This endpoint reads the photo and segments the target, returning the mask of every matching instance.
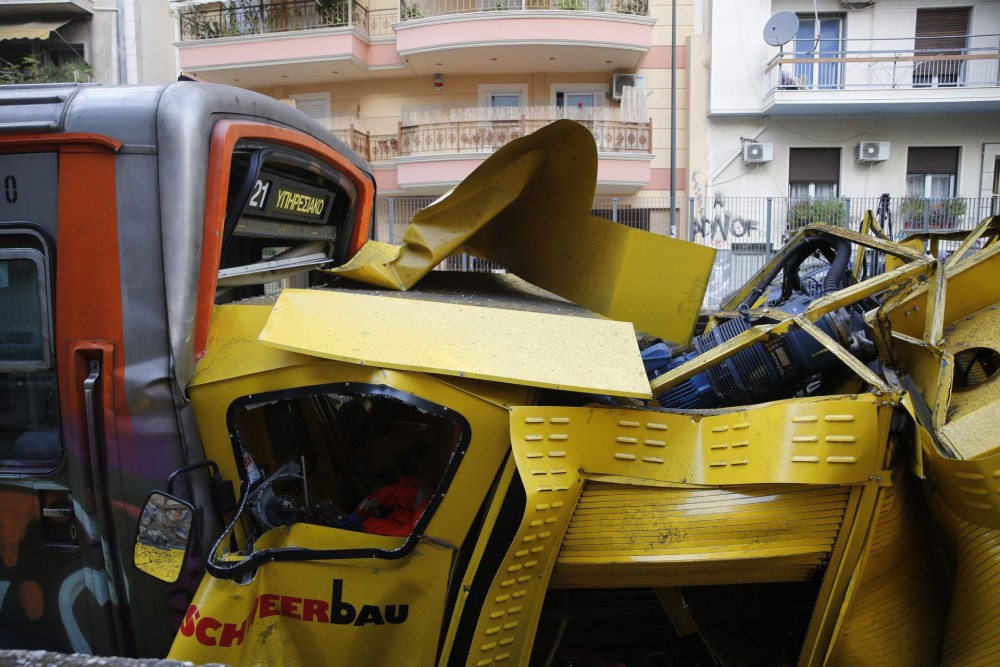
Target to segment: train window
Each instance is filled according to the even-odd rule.
[[[47,256],[42,241],[33,233],[16,234],[0,233],[0,310],[4,315],[0,320],[0,472],[49,472],[57,466],[61,457],[61,446],[58,428],[57,386],[51,359],[51,321]]]
[[[216,304],[278,291],[282,287],[309,287],[311,269],[330,263],[343,263],[348,257],[352,223],[358,196],[356,186],[341,173],[316,158],[290,148],[245,140],[237,144],[232,156]]]
[[[425,527],[436,504],[432,501],[445,490],[469,437],[464,420],[440,407],[383,387],[337,386],[285,394],[255,395],[231,412],[239,461],[243,461],[249,514],[257,532],[300,522],[375,535],[409,537]]]

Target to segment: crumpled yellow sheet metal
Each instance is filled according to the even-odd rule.
[[[714,249],[627,227],[589,214],[596,188],[597,152],[592,134],[574,121],[559,121],[504,146],[471,174],[454,191],[418,213],[404,235],[402,247],[371,241],[348,263],[331,271],[337,274],[388,289],[407,290],[445,258],[462,250],[498,263],[520,277],[592,311],[617,320],[632,322],[637,330],[684,344],[692,336],[714,259]]]

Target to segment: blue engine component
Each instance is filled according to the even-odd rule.
[[[787,397],[803,386],[810,377],[828,370],[839,362],[836,357],[806,332],[794,331],[769,341],[757,343],[656,397],[660,406],[680,409],[709,408],[763,402]],[[673,369],[748,330],[751,324],[739,317],[724,322],[710,331],[695,339],[695,350],[670,359],[660,360],[650,375],[654,377]],[[847,339],[838,325],[838,314],[831,314],[819,319],[817,325],[826,333],[835,339],[846,343]],[[650,363],[661,355],[661,351],[649,351]],[[642,355],[647,361],[647,352]]]
[[[839,358],[808,333],[800,330],[792,330],[782,335],[773,335],[709,367],[656,397],[660,407],[679,409],[706,409],[763,402],[791,397],[798,392],[810,392],[816,385],[815,381],[840,365]],[[750,305],[767,292],[771,284],[779,275],[783,276],[781,289],[775,292],[767,305],[790,315],[801,314],[815,298],[840,289],[850,278],[848,267],[851,251],[846,240],[821,235],[801,240],[748,294],[738,308],[743,315],[724,321],[694,340],[693,350],[674,355],[665,343],[654,344],[643,351],[642,356],[650,379],[666,373],[749,330],[753,323],[750,318]],[[874,349],[860,307],[850,307],[828,313],[816,321],[817,327],[861,360],[874,358]],[[800,275],[799,266],[814,253],[823,253],[829,262],[825,267],[813,268]]]

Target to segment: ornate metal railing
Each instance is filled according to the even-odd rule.
[[[649,16],[649,0],[400,0],[400,20],[406,21],[426,17],[456,14],[503,11],[507,12],[560,11],[576,11]]]
[[[196,5],[178,12],[181,42],[224,37],[253,35],[325,28],[353,26],[367,33],[369,20],[368,8],[356,0],[293,0],[279,4],[271,4],[258,0],[236,0],[227,6],[209,9]]]
[[[854,89],[858,90],[981,87],[1000,87],[1000,49],[997,45],[1000,35],[969,35],[962,38],[970,46],[959,49],[939,49],[929,39],[899,38],[852,40],[823,40],[818,50],[812,51],[813,41],[797,50],[794,43],[785,46],[793,51],[780,53],[769,62],[765,69],[769,90],[774,91]]]
[[[461,120],[437,122],[400,126],[400,154],[404,156],[418,155],[492,152],[513,140],[531,133],[553,122],[558,116],[544,119],[488,120]],[[640,123],[615,120],[579,120],[594,135],[599,152],[611,152],[651,154],[651,122]]]

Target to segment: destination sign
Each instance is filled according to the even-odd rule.
[[[254,212],[259,215],[286,220],[313,223],[324,223],[328,219],[333,197],[331,192],[272,175],[265,175],[255,181],[246,208],[246,212]]]

